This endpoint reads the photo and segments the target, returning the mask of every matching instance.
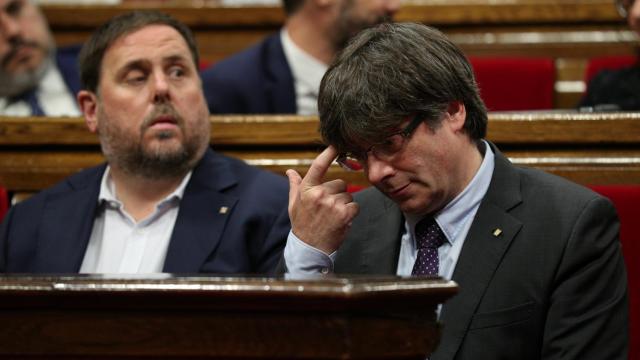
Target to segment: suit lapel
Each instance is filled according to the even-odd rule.
[[[370,188],[356,194],[355,201],[361,205],[361,212],[355,220],[350,234],[338,253],[335,264],[335,271],[339,273],[362,274],[371,274],[375,275],[384,274],[392,275],[396,273],[400,245],[399,234],[404,221],[398,208],[375,188]]]
[[[280,33],[276,33],[269,38],[265,47],[265,52],[262,54],[265,66],[266,80],[264,84],[265,97],[268,103],[271,107],[272,113],[297,113],[296,98],[293,77],[281,43]]]
[[[234,196],[222,192],[238,183],[232,170],[222,157],[216,155],[209,149],[205,155],[193,172],[180,204],[180,209],[171,238],[163,271],[171,273],[195,273],[199,272],[206,260],[218,245],[229,217],[238,199]]]
[[[61,73],[66,84],[71,94],[75,95],[80,90],[80,80],[78,70],[78,63],[77,58],[81,48],[80,44],[63,48],[58,48],[56,54],[56,59],[58,68]]]
[[[440,319],[445,324],[443,340],[438,349],[433,359],[453,359],[463,340],[472,319],[492,278],[512,240],[520,230],[522,223],[507,212],[511,209],[521,203],[520,177],[511,164],[492,146],[495,155],[495,167],[490,186],[476,214],[464,244],[453,275],[453,280],[459,284],[460,291],[458,295],[444,304]]]
[[[379,210],[370,215],[368,222],[366,238],[371,240],[368,241],[369,245],[364,248],[362,252],[362,257],[363,267],[367,273],[374,274],[396,274],[400,245],[399,236],[403,222],[403,217],[397,206],[394,206],[393,202],[380,193],[381,206],[374,207]]]
[[[32,266],[34,272],[40,273],[44,272],[55,273],[74,273],[79,271],[91,233],[97,207],[97,200],[99,192],[100,181],[105,169],[104,165],[67,180],[71,190],[55,193],[49,196],[45,202],[42,221],[40,228],[37,249]]]

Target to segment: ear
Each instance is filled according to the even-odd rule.
[[[462,102],[458,101],[453,101],[448,104],[447,110],[447,121],[454,131],[462,131],[466,120],[466,110],[465,106]]]
[[[95,133],[98,127],[97,109],[98,103],[98,99],[95,93],[85,90],[81,90],[77,95],[77,101],[80,108],[84,116],[86,125],[90,132]]]

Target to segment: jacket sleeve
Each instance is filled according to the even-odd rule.
[[[597,197],[587,203],[574,225],[556,274],[550,296],[548,313],[545,327],[542,354],[542,359],[627,359],[629,335],[628,331],[628,301],[626,272],[619,239],[619,223],[613,205],[605,198]]]

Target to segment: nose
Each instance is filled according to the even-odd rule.
[[[378,159],[373,153],[369,153],[367,157],[365,170],[368,180],[372,185],[376,185],[382,183],[386,179],[391,177],[395,174],[396,170],[389,162]]]
[[[154,100],[155,103],[162,102],[166,101],[170,99],[170,85],[167,76],[163,73],[157,73],[154,77],[153,86],[154,86],[153,90]]]

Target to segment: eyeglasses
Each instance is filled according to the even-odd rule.
[[[618,12],[623,18],[627,18],[629,11],[629,9],[633,6],[634,2],[634,0],[616,0],[615,3],[616,8]]]
[[[359,171],[364,168],[369,152],[382,161],[388,161],[405,146],[406,141],[423,121],[421,115],[417,114],[405,128],[388,136],[384,141],[371,145],[366,151],[356,152],[348,152],[340,154],[335,161],[343,168],[350,171]]]

